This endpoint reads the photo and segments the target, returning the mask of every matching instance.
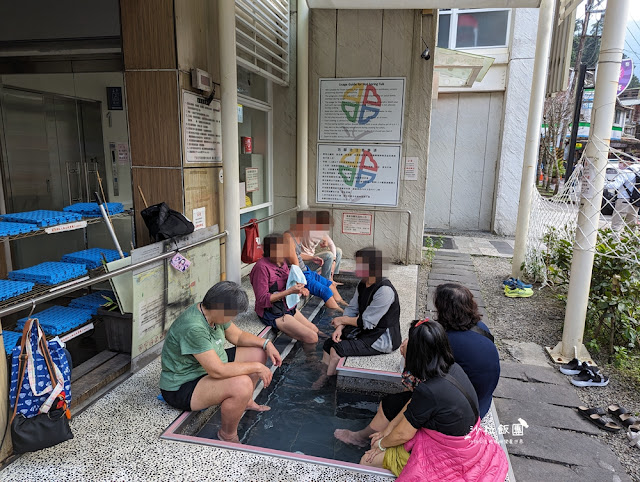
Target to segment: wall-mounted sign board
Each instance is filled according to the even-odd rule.
[[[383,206],[397,206],[398,202],[399,170],[401,149],[401,145],[346,145],[318,144],[317,155],[316,197],[317,203]]]
[[[221,114],[220,101],[213,99],[209,105],[206,98],[188,91],[183,90],[182,94],[183,104],[183,137],[184,159],[185,163],[222,163],[221,145],[222,141],[221,130]]]
[[[361,142],[402,143],[402,138],[406,78],[322,78],[320,81],[318,142]]]

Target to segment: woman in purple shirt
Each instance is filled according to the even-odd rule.
[[[265,237],[263,241],[263,248],[264,256],[254,266],[250,274],[250,279],[255,295],[255,311],[264,324],[280,330],[292,338],[308,344],[316,344],[318,340],[318,328],[308,320],[295,307],[288,307],[286,303],[286,296],[293,294],[309,295],[308,290],[300,283],[286,290],[286,286],[289,275],[289,267],[285,259],[285,248],[283,236],[279,234],[272,234]]]

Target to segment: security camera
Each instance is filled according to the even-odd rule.
[[[429,60],[430,58],[431,57],[429,48],[427,47],[421,54],[421,58],[425,60]]]

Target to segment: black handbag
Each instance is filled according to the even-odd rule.
[[[159,241],[192,233],[194,230],[194,225],[182,214],[170,208],[167,204],[163,202],[149,207],[141,211],[141,215],[149,231],[151,238],[155,241]]]
[[[70,415],[63,393],[54,400],[54,407],[46,413],[40,413],[33,417],[27,418],[21,414],[17,413],[18,400],[23,383],[28,357],[24,346],[29,337],[26,331],[30,325],[27,323],[22,337],[19,367],[19,381],[11,424],[11,433],[14,452],[19,454],[36,451],[56,445],[73,437],[69,424]],[[48,347],[46,338],[42,337],[38,343],[39,349],[45,360],[52,384],[56,382],[56,377],[52,359]],[[33,323],[39,323],[35,319]]]

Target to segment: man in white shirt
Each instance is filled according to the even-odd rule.
[[[619,172],[612,181],[605,183],[605,189],[611,189],[616,190],[617,196],[612,219],[612,229],[617,232],[621,231],[626,225],[633,229],[636,227],[638,218],[638,206],[631,205],[631,195],[635,189],[636,171],[638,166],[631,167],[633,163],[627,160],[622,159],[619,163]]]
[[[328,234],[331,224],[331,219],[329,211],[316,211],[315,229],[310,230],[306,236],[301,240],[302,253],[313,257],[313,259],[305,262],[306,266],[311,270],[315,271],[322,266],[321,276],[333,281],[333,275],[338,273],[342,255],[342,250],[336,246]],[[322,251],[315,253],[320,248],[328,248],[328,251]]]

